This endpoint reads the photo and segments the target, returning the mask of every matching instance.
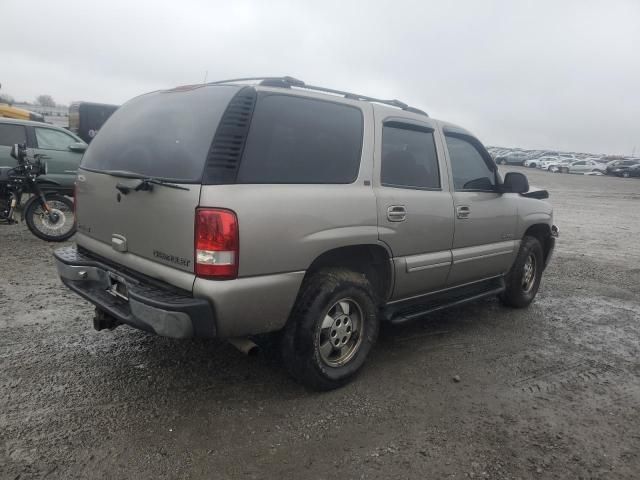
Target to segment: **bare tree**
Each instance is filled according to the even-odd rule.
[[[39,95],[36,99],[36,103],[41,106],[52,107],[54,107],[56,104],[51,95]]]

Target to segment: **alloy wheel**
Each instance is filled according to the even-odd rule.
[[[339,367],[351,360],[356,354],[362,342],[364,321],[362,309],[356,301],[350,298],[345,298],[336,302],[327,312],[318,331],[316,340],[319,348],[320,357],[325,364],[331,367]]]
[[[525,293],[527,293],[531,291],[535,283],[536,275],[536,256],[531,252],[528,256],[523,268],[522,283],[522,288]]]

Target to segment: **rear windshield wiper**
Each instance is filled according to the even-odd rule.
[[[131,186],[119,183],[115,186],[120,192],[126,195],[132,190],[137,191],[153,191],[153,185],[161,185],[166,187],[188,191],[190,189],[180,185],[166,181],[166,180],[141,175],[133,172],[118,170],[111,170],[102,172],[117,177],[135,179],[139,180],[139,183],[135,186]]]

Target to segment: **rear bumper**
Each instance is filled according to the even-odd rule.
[[[216,337],[215,316],[210,304],[206,299],[192,297],[190,293],[152,279],[132,274],[125,269],[109,264],[89,254],[78,251],[74,245],[54,251],[58,275],[66,286],[122,323],[163,336],[176,338],[201,337]],[[115,276],[126,288],[127,301],[109,292]]]

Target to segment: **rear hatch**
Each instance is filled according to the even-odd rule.
[[[126,103],[107,121],[88,149],[79,168],[76,194],[78,227],[77,244],[95,253],[142,273],[190,290],[194,276],[194,218],[199,201],[203,171],[214,134],[227,105],[239,88],[235,86],[199,86],[152,93],[138,97]]]

